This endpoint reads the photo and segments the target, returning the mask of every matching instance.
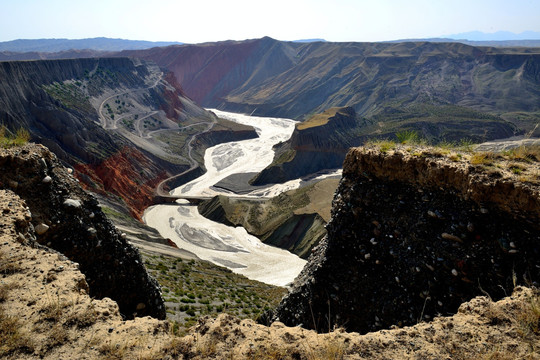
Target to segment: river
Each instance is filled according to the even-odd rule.
[[[305,264],[305,260],[285,250],[267,245],[241,227],[230,227],[207,219],[199,214],[196,207],[180,200],[177,204],[152,206],[145,211],[144,220],[148,225],[157,229],[164,238],[168,238],[175,242],[178,247],[193,252],[200,258],[228,268],[251,279],[283,287],[293,281]],[[259,138],[220,144],[206,150],[204,160],[207,171],[204,175],[172,191],[173,194],[197,195],[212,196],[221,193],[211,186],[230,175],[237,174],[259,172],[272,162],[274,154],[272,146],[291,137],[296,121],[288,119],[259,117],[231,113],[210,109],[217,115],[226,119],[255,127]],[[248,197],[274,196],[284,191],[299,187],[299,179],[244,195]]]

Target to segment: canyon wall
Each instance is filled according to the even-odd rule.
[[[398,147],[384,152],[377,148],[356,148],[349,151],[344,163],[343,176],[333,201],[332,217],[327,227],[328,234],[314,250],[305,268],[295,281],[291,292],[284,298],[273,316],[289,325],[298,325],[323,331],[342,326],[349,330],[364,333],[396,325],[403,326],[429,320],[436,316],[454,314],[461,303],[479,295],[488,295],[496,300],[510,294],[515,286],[521,284],[538,285],[540,281],[540,159],[533,153],[524,157],[521,162],[508,163],[503,159],[479,164],[470,153],[443,155],[440,149],[413,147]],[[516,165],[522,167],[521,176],[511,171]]]
[[[363,138],[359,136],[359,129],[363,124],[352,108],[331,108],[321,114],[316,115],[302,123],[297,124],[290,139],[285,142],[278,144],[275,148],[276,152],[273,163],[258,174],[250,181],[254,185],[261,185],[284,182],[323,170],[333,169],[341,167],[346,153],[351,146],[358,146]]]
[[[161,181],[190,168],[193,161],[201,161],[206,148],[222,141],[237,140],[257,136],[253,128],[218,120],[215,115],[201,108],[188,98],[172,73],[163,72],[155,64],[140,60],[117,57],[35,61],[0,62],[0,123],[12,134],[22,127],[30,133],[32,141],[46,145],[63,161],[74,167],[77,177],[87,189],[105,196],[112,194],[119,199],[122,207],[134,217],[140,219],[145,208],[153,204],[154,187]],[[194,153],[198,158],[190,160],[189,137],[198,132],[202,133],[201,139],[193,141]]]

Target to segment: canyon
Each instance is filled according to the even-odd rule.
[[[100,279],[109,285],[111,275],[125,282],[122,276],[140,277],[145,272],[140,265],[121,254],[130,247],[111,226],[89,195],[84,193],[67,169],[44,147],[37,144],[1,151],[2,174],[16,174],[17,186],[9,176],[1,179],[0,206],[2,213],[0,232],[0,321],[2,341],[0,355],[8,359],[56,359],[61,357],[90,359],[119,357],[162,358],[269,358],[276,356],[287,359],[337,358],[354,359],[476,357],[495,356],[505,358],[510,356],[535,357],[539,355],[538,311],[538,290],[516,286],[511,295],[495,303],[489,296],[477,297],[460,305],[455,315],[427,319],[413,326],[398,327],[362,335],[333,328],[344,315],[334,302],[348,298],[331,284],[329,323],[322,319],[317,323],[322,334],[296,326],[291,328],[278,321],[262,325],[225,314],[203,318],[184,336],[174,335],[172,324],[147,317],[124,320],[121,316],[126,309],[107,298],[90,298],[95,279],[80,272],[86,267],[49,248],[50,243],[73,242],[84,249],[82,256],[100,256],[102,246],[107,253],[118,242],[121,252],[111,260],[128,261],[120,267],[129,271],[116,274],[119,268],[93,261],[106,276]],[[490,230],[480,226],[482,218],[502,208],[509,221],[524,215],[527,228],[538,226],[538,186],[516,181],[508,167],[497,182],[480,168],[467,173],[466,161],[456,164],[432,153],[437,149],[422,148],[427,160],[399,148],[389,153],[360,148],[350,151],[344,170],[345,174],[335,198],[328,238],[315,251],[300,281],[308,274],[318,274],[309,281],[315,289],[327,267],[320,255],[333,257],[332,246],[345,265],[349,263],[340,248],[347,246],[349,250],[372,247],[373,261],[379,258],[390,262],[393,254],[385,254],[388,246],[397,251],[401,234],[394,232],[387,237],[389,228],[398,229],[406,224],[391,224],[391,211],[377,224],[370,222],[367,230],[380,244],[369,241],[347,242],[332,237],[342,221],[355,221],[348,231],[361,231],[364,221],[353,220],[371,210],[371,215],[379,214],[385,205],[362,204],[367,209],[348,212],[347,207],[356,205],[361,181],[369,182],[366,191],[391,189],[373,175],[388,176],[395,184],[404,180],[403,185],[421,183],[424,193],[410,193],[400,200],[410,207],[440,205],[427,214],[426,221],[442,224],[450,220],[447,203],[437,203],[439,186],[445,184],[449,173],[456,174],[451,180],[454,198],[468,189],[464,180],[477,177],[477,181],[472,181],[471,208],[459,208],[475,217],[476,233],[489,234]],[[497,263],[505,265],[505,258],[516,258],[515,250],[529,256],[529,246],[525,238],[514,243],[500,243],[497,236],[470,239],[467,234],[462,240],[459,229],[451,237],[447,235],[433,241],[434,248],[447,249],[446,256],[478,244],[485,244],[484,253],[492,254]],[[457,267],[458,279],[444,266],[435,270],[444,284],[458,285],[455,293],[444,292],[446,296],[463,293],[477,263],[491,260],[474,257],[466,260],[463,267]],[[486,188],[506,186],[513,183],[516,189],[506,198],[495,192],[482,192]],[[79,210],[55,204],[67,197],[82,201]],[[314,290],[314,316],[319,316],[319,307],[327,306],[327,297],[321,305]],[[474,202],[484,198],[497,205],[478,209]],[[424,296],[428,315],[432,300],[438,293],[434,291]],[[378,294],[383,296],[386,288],[396,290],[391,278]],[[424,168],[421,176],[414,178],[403,176]],[[364,259],[356,263],[366,267],[370,257],[360,251]],[[407,164],[405,174],[395,173],[395,167]],[[367,307],[347,314],[361,315],[365,312],[372,314]],[[537,163],[526,167],[526,172],[539,171]],[[52,226],[44,233],[39,225],[49,221]],[[413,291],[414,284],[402,280],[401,285]],[[417,196],[429,196],[433,202],[427,203],[420,198],[412,202]],[[533,246],[529,267],[537,262]],[[487,295],[491,291],[489,282],[482,282]],[[283,304],[295,306],[291,295]],[[510,232],[526,233],[526,229],[512,228]],[[434,276],[426,265],[427,281]],[[516,274],[521,274],[527,267],[517,266]],[[525,272],[532,282],[538,274]],[[513,208],[512,204],[522,204],[524,211]],[[363,202],[374,200],[373,195],[363,197]],[[112,231],[102,238],[101,229]],[[407,271],[397,275],[406,281]],[[368,321],[386,321],[382,316]],[[366,175],[358,177],[357,172],[366,170]],[[346,273],[339,272],[336,276],[344,279]],[[525,280],[517,276],[513,281],[517,283]],[[84,225],[97,229],[96,235]],[[113,296],[130,294],[122,287],[122,293]],[[537,241],[537,232],[526,235],[533,237]],[[137,305],[137,311],[150,309]],[[141,295],[138,279],[137,296]]]
[[[285,42],[267,38],[122,51],[96,59],[91,51],[76,59],[0,62],[0,120],[9,135],[26,128],[32,141],[46,146],[31,144],[0,151],[0,185],[6,233],[0,254],[1,302],[15,303],[20,272],[43,283],[39,291],[54,292],[67,304],[69,296],[86,305],[88,295],[96,299],[97,316],[87,323],[59,315],[61,327],[70,331],[63,342],[88,326],[104,325],[94,332],[104,335],[114,322],[115,335],[129,337],[134,326],[156,335],[155,349],[136,350],[141,354],[156,351],[163,357],[220,358],[217,348],[229,355],[250,358],[269,353],[274,345],[257,340],[267,332],[291,358],[309,358],[300,338],[318,339],[316,351],[338,345],[343,359],[421,353],[452,357],[460,346],[471,356],[477,334],[500,330],[496,338],[484,338],[486,353],[498,353],[497,347],[536,357],[538,353],[537,309],[539,273],[540,174],[538,148],[540,97],[540,53],[537,48],[496,48],[423,42],[369,43]],[[208,260],[240,273],[246,267],[261,280],[290,289],[279,305],[258,318],[259,324],[224,315],[201,318],[183,339],[168,332],[179,324],[150,320],[120,321],[148,315],[163,320],[171,311],[172,287],[157,284],[144,266],[170,277],[168,265],[155,259],[145,262],[134,245],[186,259],[197,260],[185,238],[214,251]],[[473,143],[512,137],[530,138],[530,144],[513,150],[473,150]],[[156,205],[158,191],[213,198],[195,205]],[[65,344],[10,349],[10,356],[27,355],[53,358]],[[260,266],[243,258],[244,254],[257,251],[290,255],[287,266],[272,260]],[[243,140],[265,139],[266,120],[278,125],[264,154],[253,156],[260,146],[245,147]],[[38,264],[48,270],[45,279],[30,270],[36,249],[47,259],[57,256],[62,265]],[[218,237],[197,211],[218,222],[246,228]],[[45,306],[28,300],[43,335]],[[523,311],[534,319],[529,334],[520,336]],[[475,323],[469,338],[460,338],[458,321]],[[67,290],[56,290],[65,268],[73,277]],[[154,218],[162,235],[139,222],[143,219]],[[101,346],[92,346],[93,357],[111,355]],[[416,134],[418,142],[401,141],[403,134]],[[185,300],[203,299],[194,292],[183,294]],[[241,159],[237,172],[227,172],[230,164]],[[435,337],[448,346],[429,348]],[[421,331],[421,349],[411,344]],[[268,248],[252,235],[283,249]],[[15,316],[21,308],[1,306]],[[19,270],[3,267],[19,261]],[[240,236],[247,238],[243,246],[234,241]],[[114,226],[106,217],[112,214],[116,217]],[[493,309],[506,308],[504,317]]]
[[[430,104],[434,106],[453,105],[500,116],[509,121],[518,122],[519,129],[528,130],[537,122],[537,104],[540,56],[538,48],[500,48],[473,46],[457,43],[408,42],[388,43],[343,43],[321,42],[299,43],[280,41],[266,37],[257,39],[165,47],[157,49],[121,52],[120,54],[151,60],[174,73],[188,95],[201,105],[231,111],[258,115],[282,117],[305,120],[312,114],[320,113],[332,107],[352,107],[361,117],[370,118],[402,113],[402,117],[406,117],[408,108],[415,105]],[[416,113],[429,120],[423,112]]]

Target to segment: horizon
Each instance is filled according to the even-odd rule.
[[[473,2],[462,0],[447,2],[434,2],[430,0],[385,0],[374,2],[347,0],[301,0],[293,2],[277,0],[270,4],[254,5],[246,0],[239,0],[227,2],[209,0],[186,4],[171,0],[164,0],[152,4],[138,0],[95,1],[91,2],[83,1],[52,0],[45,2],[34,0],[25,0],[14,2],[2,0],[5,12],[0,25],[0,41],[40,39],[88,39],[102,37],[117,39],[163,42],[178,42],[190,44],[231,40],[244,40],[267,36],[284,41],[294,41],[306,39],[322,39],[332,42],[371,42],[437,38],[452,38],[453,34],[471,33],[478,31],[485,34],[534,32],[540,40],[540,2],[528,0],[517,0],[510,5],[502,0],[491,1],[483,0]]]
[[[149,40],[126,38],[101,36],[80,38],[56,37],[58,38],[20,38],[4,41],[0,41],[2,43],[21,41],[59,40],[74,41],[101,39],[128,41],[136,41],[156,43],[175,43],[183,45],[194,45],[206,43],[210,43],[230,41],[246,41],[268,37],[278,41],[303,42],[314,42],[318,41],[329,42],[398,42],[403,41],[444,40],[478,42],[516,41],[540,41],[540,32],[525,31],[521,33],[513,33],[508,31],[502,30],[492,33],[486,33],[474,30],[465,33],[444,35],[437,37],[409,38],[404,38],[387,40],[373,41],[331,41],[323,38],[295,39],[291,40],[277,39],[267,35],[255,38],[235,39],[228,39],[204,41],[199,43],[191,43],[179,41]],[[475,39],[463,37],[469,34],[474,34],[482,39]],[[527,37],[522,34],[534,33],[534,37]]]

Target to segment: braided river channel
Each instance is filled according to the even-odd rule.
[[[143,219],[148,225],[157,229],[163,237],[171,239],[179,248],[187,250],[195,254],[200,258],[230,269],[251,279],[279,286],[284,286],[291,283],[305,265],[305,260],[285,250],[264,244],[257,238],[251,235],[242,227],[232,227],[211,221],[199,214],[196,205],[190,205],[187,201],[179,200],[175,204],[157,205],[147,209]],[[234,195],[234,197],[260,198],[276,196],[282,192],[299,187],[301,183],[300,179],[255,190],[238,195],[213,186],[220,181],[235,174],[257,173],[273,162],[274,152],[271,147],[290,138],[297,122],[290,119],[259,117],[230,113],[212,109],[219,117],[254,127],[258,135],[255,139],[219,144],[206,150],[204,160],[207,171],[204,175],[172,191],[174,195],[180,194],[194,196]]]

